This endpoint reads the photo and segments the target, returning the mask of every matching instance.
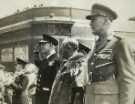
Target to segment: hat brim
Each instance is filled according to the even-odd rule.
[[[58,46],[58,41],[56,39],[52,38],[51,38],[49,42],[53,43],[52,44],[56,46],[57,44]]]
[[[91,20],[93,16],[94,15],[90,15],[86,16],[87,21],[88,20]]]
[[[87,20],[91,20],[96,17],[98,16],[102,16],[100,15],[94,14],[96,15],[90,15],[86,16],[86,17]]]
[[[27,61],[20,58],[16,58],[17,63],[19,64],[26,63],[24,64],[29,63]]]
[[[49,41],[41,40],[40,39],[39,43],[47,43]]]
[[[43,40],[46,41],[47,41],[53,44],[54,45],[58,45],[58,43],[57,39],[54,38],[48,35],[44,34],[43,35]]]
[[[83,50],[88,53],[90,50],[89,48],[84,45],[80,43],[79,44],[79,49],[80,51]]]

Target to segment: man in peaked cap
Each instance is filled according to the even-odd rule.
[[[39,70],[38,75],[37,85],[36,98],[36,104],[48,104],[48,102],[52,86],[54,80],[59,64],[57,55],[56,53],[56,49],[55,51],[57,44],[58,46],[58,41],[56,39],[51,36],[47,34],[43,34],[43,39],[39,41],[39,57],[40,61],[37,66],[38,66]]]
[[[110,8],[100,4],[94,4],[92,7],[92,12],[90,16],[89,14],[86,18],[89,20],[93,19],[94,17],[101,16],[107,17],[112,21],[116,19],[117,18],[117,14],[111,9]]]
[[[91,26],[92,31],[95,36],[98,36],[98,38],[95,42],[95,48],[92,56],[89,61],[89,71],[91,74],[91,81],[92,85],[87,88],[86,90],[88,94],[86,94],[86,104],[119,104],[119,97],[118,85],[116,79],[115,72],[116,74],[115,61],[113,56],[114,52],[113,48],[118,40],[118,39],[108,32],[110,28],[112,22],[117,18],[117,14],[112,10],[110,8],[100,4],[94,4],[92,7],[91,14],[86,17],[89,20],[91,20],[90,26]]]
[[[48,57],[48,54],[50,56],[52,54],[57,52],[55,52],[55,48],[58,44],[58,41],[54,38],[51,36],[47,34],[43,34],[43,39],[39,41],[39,55],[42,61],[42,58],[47,57]],[[43,57],[43,55],[44,55],[44,56]],[[45,57],[45,55],[46,55],[46,56]]]
[[[135,55],[134,57],[135,48],[133,45],[133,40],[129,38],[117,36],[111,36],[108,32],[109,28],[110,28],[111,24],[117,17],[116,13],[114,11],[107,7],[99,4],[96,4],[92,6],[92,14],[88,16],[87,15],[87,19],[91,20],[91,24],[90,24],[93,31],[93,34],[98,36],[99,38],[96,42],[94,53],[93,57],[91,58],[90,63],[91,67],[89,69],[92,73],[92,83],[94,90],[93,89],[94,93],[93,95],[97,98],[94,100],[98,99],[97,103],[104,104],[104,103],[109,104],[134,104],[135,98],[135,94],[133,93],[135,90],[135,83],[134,85],[135,77],[135,70],[134,72],[135,66]],[[118,91],[118,87],[119,85],[119,89]]]

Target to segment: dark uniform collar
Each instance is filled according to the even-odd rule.
[[[106,38],[101,39],[101,38],[98,40],[97,40],[95,48],[95,51],[96,53],[103,49],[108,43],[114,39],[114,35],[112,34],[108,34]],[[103,34],[103,36],[104,36],[104,35]]]
[[[106,46],[108,40],[106,39],[98,39],[100,40],[96,41],[95,52],[97,53],[98,52]]]

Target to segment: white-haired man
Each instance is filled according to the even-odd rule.
[[[84,92],[84,88],[85,86],[88,82],[88,72],[86,66],[87,66],[84,60],[84,56],[83,54],[78,52],[79,46],[78,41],[74,40],[76,39],[66,38],[68,39],[64,39],[61,46],[61,65],[59,72],[57,74],[56,78],[54,82],[53,87],[50,98],[49,104],[83,104]]]

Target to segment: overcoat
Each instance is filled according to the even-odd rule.
[[[72,88],[76,87],[80,87],[84,88],[89,81],[88,77],[88,73],[87,66],[85,62],[82,54],[76,54],[76,55],[63,62],[58,73],[57,74],[54,82],[53,85],[49,101],[49,104],[71,104],[71,98],[72,92]],[[76,98],[74,102],[74,104],[80,104],[82,103],[78,101],[80,100]]]

